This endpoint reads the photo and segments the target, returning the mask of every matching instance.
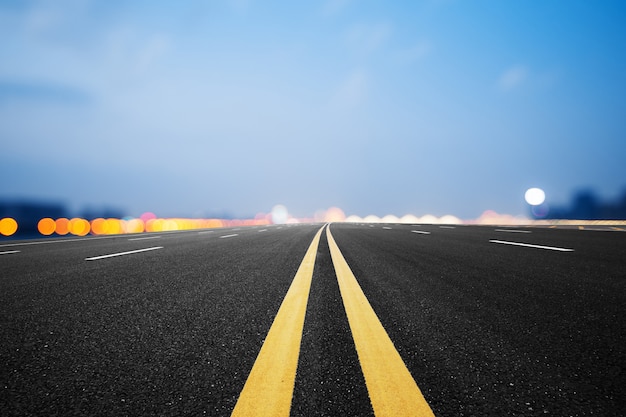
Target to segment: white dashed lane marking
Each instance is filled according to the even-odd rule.
[[[85,258],[86,261],[92,261],[97,260],[114,257],[132,254],[138,253],[155,250],[159,249],[163,249],[163,247],[158,246],[160,247],[154,247],[136,250],[124,252],[115,253],[106,255]]]
[[[575,250],[573,249],[548,246],[531,244],[516,242],[505,241],[497,240],[489,240],[489,242],[494,243],[510,245],[526,247],[543,249],[550,250],[565,252],[572,252]]]
[[[151,239],[157,239],[162,237],[160,236],[150,236],[146,237],[143,237],[127,239],[130,241],[144,240]]]

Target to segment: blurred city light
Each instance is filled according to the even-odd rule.
[[[50,235],[54,233],[56,229],[56,223],[53,219],[49,218],[42,218],[38,223],[38,230],[42,235],[46,236]]]
[[[0,220],[0,234],[4,235],[5,236],[10,236],[16,233],[17,229],[18,229],[18,225],[16,220],[12,218],[4,218]]]
[[[408,214],[401,216],[390,214],[381,217],[373,214],[364,216],[352,215],[347,216],[341,208],[334,206],[324,210],[318,210],[313,217],[300,217],[293,215],[283,204],[275,205],[269,213],[257,213],[253,218],[243,219],[208,218],[162,218],[149,211],[137,217],[110,218],[100,217],[90,219],[82,217],[52,217],[30,218],[26,216],[11,217],[7,216],[0,219],[0,235],[12,238],[58,236],[114,235],[169,232],[203,229],[281,224],[346,222],[351,223],[371,223],[462,225],[541,225],[602,224],[621,225],[626,224],[626,191],[620,199],[613,202],[601,202],[594,197],[593,193],[584,190],[574,196],[571,207],[548,208],[544,191],[538,188],[531,188],[525,192],[526,201],[531,205],[531,218],[498,213],[492,210],[486,210],[476,219],[461,219],[452,215],[439,216],[431,214],[419,216]],[[35,235],[27,230],[30,224],[36,224]],[[558,218],[548,216],[549,212],[557,212]]]
[[[538,188],[531,188],[526,191],[525,195],[525,199],[527,203],[533,206],[537,206],[542,204],[545,200],[545,193],[542,189]]]

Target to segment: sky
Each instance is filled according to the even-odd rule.
[[[453,215],[463,219],[478,218],[486,209],[521,217],[530,213],[523,193],[532,186],[543,189],[550,204],[564,204],[581,188],[593,188],[601,198],[615,198],[626,185],[626,1],[529,0],[293,1],[227,0],[191,1],[0,0],[0,199],[32,199],[62,202],[71,208],[114,207],[136,217],[148,210],[160,216],[220,216],[249,217],[282,203],[294,216],[307,217],[324,208],[339,207],[348,215]]]

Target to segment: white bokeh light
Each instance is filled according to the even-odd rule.
[[[545,200],[545,193],[542,189],[538,188],[529,188],[525,193],[525,199],[527,203],[534,206],[541,205]]]
[[[289,216],[287,208],[283,205],[280,205],[280,204],[273,207],[271,213],[272,222],[275,224],[284,224],[288,222]]]

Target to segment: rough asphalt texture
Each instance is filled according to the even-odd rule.
[[[214,230],[203,234],[193,231],[159,234],[160,238],[132,241],[126,236],[23,245],[16,241],[0,241],[0,251],[16,250],[20,253],[0,255],[0,416],[101,415],[105,416],[180,415],[229,416],[284,296],[319,225]],[[525,234],[498,232],[495,227],[460,226],[446,230],[437,226],[332,224],[333,235],[373,307],[436,416],[621,416],[626,407],[626,233],[532,228]],[[292,406],[293,416],[373,415],[334,273],[325,234],[320,241],[306,317]],[[575,252],[561,252],[489,243],[494,239],[570,248]],[[164,249],[93,261],[84,258],[157,246]],[[429,235],[414,233],[410,230],[430,231]]]

